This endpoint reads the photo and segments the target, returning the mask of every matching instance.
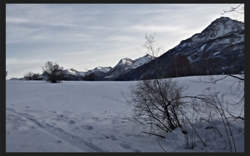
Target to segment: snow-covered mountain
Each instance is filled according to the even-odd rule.
[[[75,69],[71,68],[72,69],[66,69],[62,70],[62,74],[63,74],[62,80],[70,81],[81,80],[92,80],[90,81],[98,80],[112,80],[122,74],[124,74],[129,71],[133,69],[135,69],[149,62],[155,58],[155,57],[152,56],[148,54],[144,56],[136,59],[134,60],[128,58],[124,58],[119,61],[114,67],[115,68],[109,67],[103,67],[99,66],[94,68],[86,71],[79,71]],[[41,76],[41,79],[45,80],[47,79],[47,75],[44,73],[38,75]]]
[[[81,76],[85,76],[86,74],[86,72],[81,72],[76,70],[72,68],[71,68],[69,72],[75,75]]]
[[[107,76],[105,76],[105,79],[113,79],[119,77],[119,76],[128,72],[133,69],[135,69],[153,60],[154,58],[155,60],[155,57],[148,54],[145,54],[147,55],[138,58],[134,60],[133,60],[129,58],[124,58],[119,61],[114,67],[114,68],[111,69],[110,72],[107,73]]]
[[[112,68],[110,67],[99,67],[101,66],[97,67],[91,70],[88,70],[85,75],[83,79],[86,80],[103,80],[103,79]]]
[[[244,72],[244,23],[225,17],[221,17],[210,23],[202,32],[195,34],[189,38],[180,42],[180,44],[169,50],[159,57],[156,58],[148,54],[137,59],[123,58],[113,67],[99,67],[83,72],[72,69],[64,69],[64,76],[63,80],[136,80],[160,78],[194,75],[222,74],[225,73],[238,74]]]
[[[189,38],[180,42],[180,44],[164,53],[164,54],[147,64],[141,66],[124,74],[119,76],[116,80],[129,80],[150,79],[158,77],[171,77],[193,75],[221,74],[226,73],[237,74],[244,71],[244,23],[239,21],[233,20],[227,17],[222,17],[215,20],[200,33],[195,34]]]
[[[66,69],[62,72],[64,72],[64,78],[62,79],[67,80],[84,80],[90,78],[88,77],[93,75],[97,78],[103,78],[107,72],[108,72],[113,68],[109,67],[99,67],[101,66],[97,67],[93,69],[89,70],[85,72],[81,71],[78,71],[72,68],[70,69]]]
[[[231,19],[227,17],[221,17],[212,22],[211,24],[200,33],[194,34],[191,38],[181,41],[181,43],[175,48],[183,54],[188,55],[188,53],[191,50],[187,51],[185,50],[188,48],[198,48],[196,52],[201,52],[205,50],[205,48],[210,48],[208,49],[214,48],[213,45],[224,44],[229,44],[233,45],[239,43],[244,42],[244,24],[241,22],[234,20]],[[214,41],[215,41],[212,45],[208,44]],[[230,35],[236,35],[235,37]],[[226,38],[226,39],[223,38],[227,37]],[[222,39],[224,40],[219,40]],[[186,51],[182,51],[183,50],[184,50]]]
[[[190,38],[193,43],[200,42],[206,42],[210,40],[211,40],[228,35],[235,32],[242,31],[244,30],[244,24],[241,22],[234,20],[231,19],[227,17],[223,17],[219,18],[214,21],[206,28],[200,33],[198,33],[194,35]]]
[[[109,71],[113,68],[109,67],[104,67],[98,66],[100,67],[96,67],[93,69],[89,70],[86,72],[84,73],[87,75],[93,73],[101,72],[104,73],[110,72]]]
[[[63,76],[64,74],[63,80],[81,80],[83,79],[81,78],[85,76],[85,72],[81,72],[76,70],[72,68],[70,69],[64,69],[63,72]]]
[[[149,62],[155,58],[155,57],[152,56],[148,54],[146,55],[141,57],[134,60],[133,60],[129,58],[124,58],[119,61],[113,68],[111,67],[102,67],[100,66],[93,69],[89,70],[85,72],[81,72],[74,69],[69,69],[64,70],[64,79],[67,80],[112,80],[117,77],[133,69],[135,69]]]
[[[132,69],[134,69],[151,61],[157,57],[152,56],[148,54],[145,55],[145,56],[138,58],[135,60],[134,61],[133,66],[132,64]]]

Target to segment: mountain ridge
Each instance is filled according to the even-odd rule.
[[[227,17],[222,17],[215,20],[202,31],[191,36],[191,37],[181,41],[178,45],[171,49],[167,51],[156,59],[127,73],[120,76],[115,80],[133,80],[150,79],[168,77],[172,77],[194,75],[218,74],[233,73],[238,73],[244,70],[244,23],[239,21],[233,20]],[[160,75],[155,72],[156,67],[160,72],[161,70]],[[234,67],[230,67],[233,63]],[[226,30],[222,29],[226,28]]]
[[[238,74],[244,72],[244,31],[245,33],[244,23],[227,17],[220,17],[213,21],[199,33],[196,33],[187,39],[180,41],[180,43],[174,47],[168,50],[159,57],[155,57],[148,54],[135,59],[131,59],[126,57],[119,60],[115,66],[111,67],[103,67],[99,66],[84,72],[76,70],[72,68],[63,70],[64,77],[63,80],[127,80],[139,80],[161,78],[197,75],[222,74]]]

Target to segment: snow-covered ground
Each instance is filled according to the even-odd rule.
[[[53,84],[42,81],[25,81],[7,80],[6,98],[6,151],[9,152],[164,152],[163,148],[169,152],[217,151],[226,151],[221,145],[220,140],[206,148],[199,147],[192,149],[185,148],[185,143],[183,134],[177,129],[169,134],[164,139],[154,136],[150,136],[141,132],[147,128],[133,120],[133,105],[127,102],[129,97],[130,91],[137,82],[115,82],[109,81],[105,82],[71,81],[65,81],[61,83]],[[191,77],[175,78],[179,85],[185,88],[184,95],[209,94],[211,91],[218,94],[224,94],[224,99],[231,102],[236,101],[243,92],[245,87],[238,87],[234,78],[229,78],[219,81],[214,84],[203,82],[215,78],[219,78],[222,76],[195,76]],[[237,151],[244,151],[244,126],[243,122],[238,122],[232,126],[237,133],[235,137],[237,145]],[[230,108],[236,113],[245,112],[238,104],[237,106]],[[209,128],[203,131],[209,133]],[[208,143],[210,138],[207,138]]]

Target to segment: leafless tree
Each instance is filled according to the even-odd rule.
[[[178,86],[175,82],[170,79],[161,80],[157,79],[152,80],[147,80],[139,81],[136,85],[132,92],[131,97],[131,101],[134,105],[135,119],[141,123],[151,126],[151,132],[143,132],[145,133],[162,137],[164,137],[157,132],[161,131],[168,133],[178,127],[183,128],[179,119],[179,109],[181,109],[182,103],[180,99],[182,92],[182,88]],[[162,49],[156,46],[155,36],[151,34],[148,34],[144,36],[146,40],[144,46],[149,54],[150,52],[154,56],[159,53]],[[160,74],[160,71],[157,73]],[[182,132],[185,133],[185,130]]]
[[[226,10],[223,10],[222,16],[223,15],[227,13],[231,13],[234,12],[240,14],[244,14],[244,4],[238,4]]]
[[[215,130],[210,132],[210,135],[215,134],[221,138],[223,138],[225,143],[225,147],[230,151],[233,152],[237,152],[236,143],[235,136],[234,138],[235,132],[234,130],[233,132],[233,126],[230,121],[232,119],[230,114],[227,108],[226,102],[224,100],[223,95],[213,94],[209,94],[211,95],[205,95],[191,96],[187,98],[192,99],[191,105],[196,109],[196,114],[201,114],[202,118],[200,116],[199,119],[200,121],[197,120],[195,124],[197,124],[204,125],[200,128],[192,128],[192,130],[196,130],[196,132],[195,133],[199,135],[201,142],[203,142],[203,145],[207,145],[206,144],[203,138],[205,138],[205,134],[201,135],[200,136],[199,132],[205,125],[205,129],[209,130],[210,129]],[[193,125],[190,121],[190,117],[186,117],[187,121],[190,122],[189,125]],[[219,122],[219,124],[215,124],[215,122]],[[198,127],[200,126],[195,126]]]
[[[238,75],[232,74],[225,74],[227,75],[222,75],[218,78],[211,76],[210,79],[205,81],[205,80],[200,79],[199,82],[208,83],[208,84],[212,84],[216,85],[216,83],[218,83],[222,81],[227,79],[231,79],[233,80],[231,86],[232,91],[235,91],[237,87],[238,90],[243,90],[242,94],[239,94],[237,102],[232,102],[227,105],[238,105],[240,108],[241,106],[243,111],[244,109],[244,103],[243,105],[245,98],[244,87],[245,79],[244,74],[236,74]],[[224,111],[233,118],[238,119],[245,120],[245,119],[244,115],[240,114],[235,114],[230,111],[231,110],[224,109]],[[231,93],[234,94],[236,93]]]
[[[144,47],[147,51],[147,53],[151,54],[153,56],[157,57],[162,50],[163,52],[163,50],[159,45],[158,46],[156,42],[155,35],[153,34],[146,34],[145,37],[145,42],[143,46],[144,46]]]
[[[229,15],[233,16],[238,20],[243,20],[244,22],[244,4],[237,4],[225,10],[222,10],[224,11],[220,14],[225,15]]]
[[[32,77],[34,73],[30,72],[28,73],[24,76],[25,81],[26,80],[32,80]]]
[[[227,110],[226,103],[221,96],[212,93],[207,95],[194,95],[196,96],[183,95],[184,89],[177,84],[173,79],[155,79],[149,80],[138,81],[135,87],[133,88],[130,102],[134,104],[135,120],[144,125],[148,125],[150,132],[143,132],[149,134],[164,138],[164,134],[168,133],[178,128],[180,128],[186,139],[186,148],[193,148],[198,144],[205,147],[209,144],[206,141],[208,133],[215,136],[223,139],[228,150],[235,152],[237,151],[233,128],[232,124],[230,123],[232,118],[236,120],[244,120],[243,116],[232,114],[228,108]],[[145,39],[146,39],[145,45],[146,49],[154,55],[159,52],[159,48],[155,48],[154,46],[155,40],[153,35],[146,35]],[[208,82],[214,84],[229,77],[239,80],[241,83],[244,82],[244,76],[236,75],[226,75],[222,78],[214,79]],[[221,124],[214,124],[214,122],[218,122]],[[212,129],[212,133],[208,131]],[[207,131],[203,132],[205,128]],[[191,113],[190,110],[194,110]]]
[[[134,112],[135,110],[135,117],[143,123],[152,126],[155,130],[155,128],[167,133],[173,130],[178,127],[182,127],[178,116],[179,114],[179,110],[183,104],[180,100],[182,88],[178,87],[176,83],[170,79],[165,80],[161,80],[154,79],[156,80],[145,80],[137,83],[136,87],[132,92],[132,101],[135,105]]]
[[[50,62],[52,61],[48,61],[43,68],[43,72],[44,70],[43,74],[47,77],[47,81],[48,81],[52,83],[56,83],[60,81],[61,79],[62,81],[63,73],[63,67],[60,67],[58,64],[54,63]]]

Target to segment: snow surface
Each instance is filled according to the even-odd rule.
[[[147,129],[147,128],[137,123],[132,117],[133,111],[133,105],[127,102],[130,93],[130,89],[134,87],[137,82],[135,81],[126,82],[110,81],[101,82],[75,81],[63,81],[62,83],[54,84],[48,83],[44,81],[29,81],[7,80],[6,83],[6,108],[6,151],[9,152],[163,152],[162,147],[169,152],[223,151],[227,151],[222,146],[222,142],[220,139],[215,143],[211,137],[219,137],[209,135],[206,139],[211,143],[209,147],[205,148],[198,146],[193,149],[189,149],[185,148],[185,143],[183,134],[177,129],[167,135],[165,140],[155,136],[150,136],[141,132]],[[228,78],[213,84],[204,82],[215,78],[219,78],[222,76],[195,76],[189,77],[175,78],[179,85],[185,88],[184,95],[208,94],[211,92],[219,94],[223,94],[226,101],[236,102],[239,97],[244,91],[244,87],[238,87],[233,82],[237,81],[233,78]],[[236,126],[237,134],[236,138],[238,151],[244,151],[244,126],[243,121],[240,125],[238,121]],[[244,113],[244,110],[239,105],[229,108],[236,113]],[[210,130],[204,130],[203,133],[210,134]]]

